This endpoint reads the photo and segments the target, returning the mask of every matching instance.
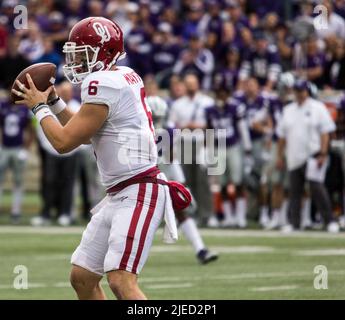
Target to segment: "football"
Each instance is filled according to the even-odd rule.
[[[29,73],[37,89],[44,92],[47,88],[55,83],[56,75],[56,66],[51,63],[38,63],[30,66],[26,68],[22,71],[20,73],[15,79],[23,83],[27,87],[29,87],[26,77],[26,74]],[[14,102],[22,99],[17,96],[11,91],[11,98],[12,102]],[[19,89],[17,84],[15,80],[12,86],[12,89],[19,90]]]

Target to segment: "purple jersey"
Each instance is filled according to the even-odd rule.
[[[220,69],[216,74],[215,73],[213,85],[214,84],[213,90],[218,90],[223,89],[229,92],[233,92],[235,89],[237,84],[239,73],[239,69],[233,69],[227,68],[225,69]]]
[[[173,67],[180,53],[181,49],[179,45],[175,44],[167,44],[164,43],[160,44],[155,44],[153,47],[152,53],[153,61],[153,66],[154,72],[159,72],[166,69],[171,68]]]
[[[221,17],[219,16],[215,16],[217,17],[211,17],[208,23],[207,27],[207,31],[210,32],[217,34],[219,36],[221,36],[223,21]]]
[[[126,50],[128,57],[130,61],[131,67],[143,76],[147,75],[147,74],[152,72],[151,63],[151,59],[152,59],[151,55],[152,49],[151,39],[148,33],[142,27],[138,26],[138,27],[133,28],[127,36],[126,46]]]
[[[237,125],[239,120],[243,119],[245,115],[245,106],[237,101],[233,99],[229,99],[224,107],[220,108],[216,106],[208,107],[205,111],[206,115],[207,127],[209,129],[213,129],[217,130],[224,129],[226,130],[226,143],[227,147],[232,146],[239,142],[239,134]],[[217,131],[214,136],[217,137]]]
[[[277,137],[276,131],[277,125],[282,115],[283,109],[283,104],[281,100],[277,97],[273,97],[271,98],[270,99],[269,110],[269,114],[272,120],[274,133],[273,136],[273,140],[276,141],[278,140],[278,135]]]
[[[327,63],[325,55],[322,53],[316,53],[318,54],[311,55],[307,55],[305,59],[301,61],[296,60],[294,63],[294,68],[299,69],[299,68],[304,69],[308,69],[312,68],[319,67],[325,68]],[[320,77],[313,79],[313,83],[319,87],[324,84],[324,75],[323,73]]]
[[[320,54],[313,55],[309,55],[307,56],[306,67],[307,68],[321,67],[324,68],[326,63],[326,58],[324,54],[322,53],[318,53]],[[324,77],[323,75],[318,78],[314,79],[313,81],[318,87],[322,85],[323,83],[323,77]]]
[[[6,103],[0,103],[0,123],[2,138],[2,142],[4,147],[10,148],[21,147],[24,142],[24,131],[30,120],[29,110],[26,107],[13,105]]]
[[[252,140],[256,140],[262,138],[263,134],[252,129],[251,125],[255,120],[253,119],[258,119],[258,115],[260,114],[264,114],[269,112],[270,102],[269,98],[266,96],[261,94],[257,96],[253,101],[249,100],[245,95],[241,93],[234,94],[234,98],[238,100],[244,104],[245,108],[246,119],[247,119],[249,125],[250,131],[250,135]]]
[[[241,74],[247,77],[252,76],[258,79],[260,85],[265,85],[268,80],[277,80],[278,75],[281,71],[279,54],[277,48],[273,45],[269,45],[264,52],[260,53],[255,50],[250,50],[245,58],[241,68]]]

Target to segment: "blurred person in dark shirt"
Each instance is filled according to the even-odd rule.
[[[138,10],[140,23],[141,25],[150,37],[152,37],[153,33],[154,33],[158,23],[157,17],[152,14],[150,10],[150,8],[149,1],[145,1],[141,0],[143,1],[139,1],[139,12]]]
[[[240,56],[239,48],[235,46],[230,46],[226,51],[225,63],[219,67],[215,73],[213,84],[213,88],[216,90],[224,89],[228,92],[234,92],[237,86],[238,78],[239,74]]]
[[[220,63],[225,63],[227,50],[231,46],[238,46],[236,47],[241,48],[243,47],[243,43],[241,33],[238,33],[235,28],[232,22],[228,21],[227,21],[223,23],[222,28],[219,47],[220,47],[220,58],[221,60],[217,62]]]
[[[213,73],[215,64],[214,57],[211,51],[203,47],[203,43],[195,33],[190,39],[188,43],[188,47],[184,50],[181,53],[173,68],[173,72],[177,74],[184,75],[191,73],[196,74],[201,84],[202,89],[207,90],[211,88],[212,73]]]
[[[208,32],[210,32],[215,33],[219,38],[220,36],[222,31],[222,27],[223,21],[221,14],[221,4],[219,1],[215,0],[210,0],[206,1],[206,11],[202,18],[200,22],[199,29],[202,35],[205,37]]]
[[[324,52],[320,48],[318,39],[314,34],[308,38],[306,42],[302,43],[297,43],[294,49],[293,64],[296,77],[301,77],[313,82],[313,83],[319,87],[323,86],[324,80],[324,72],[326,64],[326,58]]]
[[[247,16],[244,14],[243,9],[239,1],[235,0],[226,0],[225,3],[225,10],[229,17],[231,22],[233,23],[236,30],[238,32],[243,28],[250,28],[249,20]]]
[[[253,35],[250,29],[245,27],[244,26],[241,30],[240,28],[240,45],[241,51],[242,53],[246,53],[251,47],[253,43]]]
[[[345,80],[344,82],[345,76],[345,41],[341,39],[338,39],[334,48],[331,48],[333,52],[332,58],[327,64],[325,70],[325,77],[326,87],[333,88],[337,90],[345,90]]]
[[[277,34],[276,35],[278,25],[279,23],[279,17],[276,13],[272,12],[270,12],[266,14],[262,21],[263,27],[262,25],[263,31],[270,45],[271,44],[276,44],[277,40],[276,38]]]
[[[131,67],[139,73],[144,77],[152,72],[152,44],[150,35],[141,23],[138,9],[137,11],[131,11],[129,16],[131,20],[132,24],[132,28],[127,36],[126,46],[126,50],[127,54]]]
[[[282,22],[277,25],[277,26],[275,30],[275,39],[277,47],[279,52],[282,69],[282,72],[287,71],[292,69],[292,57],[293,51],[292,49],[294,45],[295,41],[295,39],[289,34],[289,30],[286,24]]]
[[[7,26],[8,31],[12,32],[14,30],[14,26],[13,21],[15,17],[14,12],[14,10],[15,6],[19,4],[19,1],[17,0],[4,0],[1,2],[0,13],[0,17],[4,26]]]
[[[162,88],[167,88],[169,84],[168,82],[170,77],[172,73],[172,69],[181,51],[181,47],[172,33],[172,28],[170,24],[163,22],[158,25],[158,32],[156,32],[153,38],[153,48],[152,52],[153,66],[153,70],[157,77],[158,82],[159,81]]]
[[[8,42],[7,52],[6,56],[0,59],[0,86],[6,89],[10,88],[14,80],[19,73],[24,69],[29,66],[29,61],[20,54],[18,50],[20,38],[16,36],[10,36]]]
[[[173,33],[175,37],[177,37],[181,38],[183,26],[181,20],[179,16],[178,18],[177,11],[172,7],[167,7],[165,8],[164,8],[161,15],[160,16],[160,22],[165,22],[169,23],[172,27],[172,33]]]
[[[49,38],[45,38],[43,41],[44,49],[44,53],[38,59],[34,61],[34,63],[47,62],[48,62],[55,64],[58,68],[62,60],[62,58],[58,52],[59,51],[55,50],[53,41]]]
[[[182,35],[183,39],[187,40],[197,34],[201,37],[200,22],[200,21],[204,13],[204,7],[202,2],[198,0],[193,0],[188,6],[186,18],[183,25]]]
[[[336,13],[345,19],[345,0],[334,0],[334,12]]]
[[[44,51],[43,42],[43,34],[37,22],[33,20],[28,22],[28,29],[21,32],[22,38],[20,41],[18,49],[20,53],[24,55],[31,63],[37,59],[42,55]]]

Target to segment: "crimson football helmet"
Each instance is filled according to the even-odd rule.
[[[120,27],[114,22],[108,19],[101,17],[90,17],[82,20],[75,25],[70,32],[69,36],[69,40],[63,47],[63,51],[66,56],[66,63],[63,67],[64,74],[69,81],[74,84],[82,82],[85,77],[93,71],[108,70],[119,60],[125,57],[123,33]]]

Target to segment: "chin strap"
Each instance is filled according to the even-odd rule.
[[[106,70],[110,70],[112,66],[113,66],[117,63],[116,62],[121,60],[125,58],[126,56],[126,52],[121,52],[123,53],[118,52],[114,57],[112,61],[108,64]]]

